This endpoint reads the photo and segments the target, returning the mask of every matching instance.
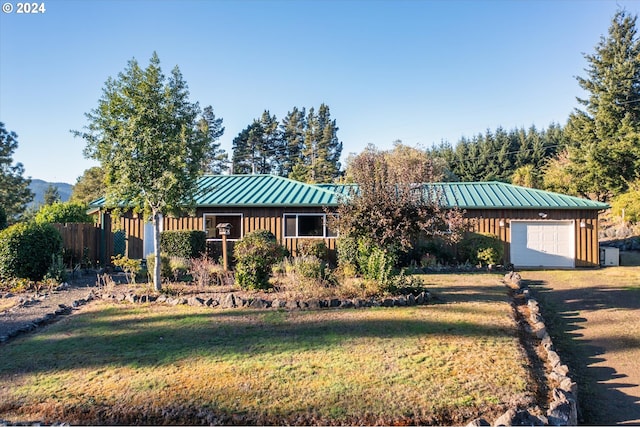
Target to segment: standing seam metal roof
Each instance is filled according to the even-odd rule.
[[[205,175],[198,180],[198,187],[195,199],[196,206],[204,207],[211,206],[242,207],[302,207],[337,206],[341,200],[357,190],[357,184],[308,184],[273,175]],[[425,184],[441,200],[445,207],[456,207],[464,209],[606,209],[610,205],[576,197],[492,181],[493,182],[457,182]],[[104,198],[91,202],[90,207],[104,207]]]

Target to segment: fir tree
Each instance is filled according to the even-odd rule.
[[[567,138],[569,142],[568,153],[570,161],[568,167],[578,193],[584,196],[603,201],[628,189],[628,183],[639,176],[640,166],[640,42],[637,35],[636,22],[637,16],[632,16],[624,11],[618,11],[613,18],[607,37],[602,36],[593,54],[585,55],[588,64],[586,77],[577,77],[578,84],[590,95],[585,99],[577,98],[584,110],[577,109],[571,114],[565,129]]]

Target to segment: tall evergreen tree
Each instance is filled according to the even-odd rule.
[[[31,180],[23,177],[24,169],[23,165],[20,163],[13,164],[13,160],[12,156],[18,146],[17,135],[5,129],[4,123],[0,122],[0,205],[9,224],[15,222],[24,211],[28,203],[33,200],[34,195],[28,187]]]
[[[228,156],[225,150],[220,148],[221,144],[217,142],[224,133],[225,129],[222,125],[223,119],[216,117],[211,106],[208,106],[203,109],[202,117],[198,123],[202,133],[209,135],[211,142],[211,149],[208,153],[204,161],[204,173],[219,174],[229,169],[229,163]]]
[[[304,144],[301,161],[294,165],[290,178],[309,183],[322,183],[331,182],[340,175],[340,156],[342,152],[342,144],[337,137],[338,128],[335,120],[331,120],[329,106],[321,104],[316,115],[314,108],[310,108],[307,117]]]
[[[640,175],[640,41],[637,34],[636,23],[637,15],[630,15],[624,11],[617,11],[609,28],[607,37],[602,36],[593,54],[584,55],[588,63],[585,77],[577,77],[578,84],[590,95],[585,99],[577,98],[584,110],[577,109],[570,115],[565,131],[569,143],[568,152],[570,161],[568,167],[578,193],[584,196],[603,201],[626,190],[629,182]]]
[[[277,169],[277,155],[279,151],[280,139],[277,119],[275,115],[271,115],[269,111],[265,110],[260,119],[256,119],[235,138],[233,142],[233,173],[240,174],[269,174],[274,173]]]
[[[302,151],[304,147],[306,123],[305,113],[305,108],[299,109],[295,106],[285,117],[280,126],[282,139],[278,156],[279,160],[279,165],[278,174],[287,177],[292,173],[295,165],[302,161]]]
[[[46,206],[51,205],[55,203],[60,201],[61,199],[58,189],[58,188],[51,184],[49,184],[45,190],[44,195],[44,203]]]

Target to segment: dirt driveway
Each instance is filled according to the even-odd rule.
[[[543,314],[555,344],[563,360],[571,369],[571,375],[579,385],[578,391],[581,410],[579,424],[600,425],[640,425],[640,267],[608,267],[603,269],[593,270],[555,271],[521,271],[522,278],[528,282],[543,307]]]

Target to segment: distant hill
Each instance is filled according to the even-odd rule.
[[[71,184],[63,183],[51,183],[38,179],[32,179],[29,187],[35,195],[34,199],[30,205],[38,205],[44,203],[44,195],[47,189],[50,184],[56,187],[60,196],[61,201],[68,201],[71,195],[73,186]]]

